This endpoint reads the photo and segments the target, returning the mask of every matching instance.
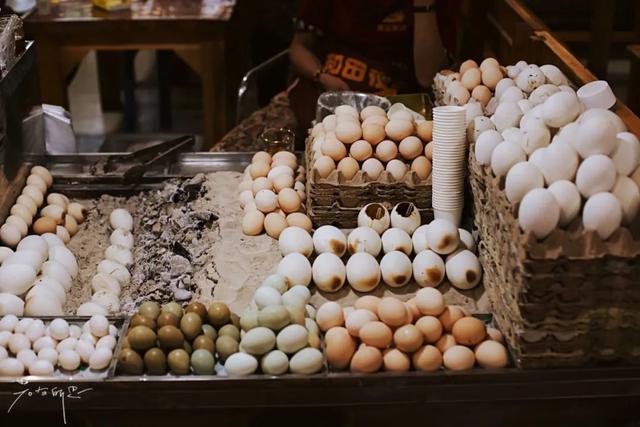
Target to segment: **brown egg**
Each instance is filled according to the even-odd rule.
[[[264,151],[258,151],[253,155],[252,159],[252,163],[262,162],[263,163],[270,164],[272,160],[272,158],[270,154]]]
[[[489,339],[499,342],[504,342],[504,338],[503,335],[498,329],[490,327],[487,327],[487,335]]]
[[[382,172],[384,171],[384,167],[380,161],[373,158],[371,158],[364,161],[361,168],[363,172],[367,174],[368,177],[372,180],[377,180]]]
[[[412,298],[405,302],[408,311],[411,316],[412,320],[411,321],[412,323],[418,320],[422,315],[419,310],[415,302],[415,298]]]
[[[360,117],[362,121],[366,120],[370,117],[378,116],[386,118],[386,114],[385,110],[378,106],[375,106],[371,105],[371,106],[364,107],[360,113]]]
[[[423,335],[424,339],[426,343],[435,343],[439,340],[442,335],[443,327],[440,321],[436,317],[430,316],[422,316],[416,323],[416,327],[420,330]]]
[[[334,160],[328,156],[324,155],[315,160],[313,167],[318,173],[321,178],[327,178],[330,174],[336,167]]]
[[[345,157],[338,163],[337,168],[342,174],[346,180],[351,180],[356,174],[360,168],[358,162],[353,158],[349,157]]]
[[[202,333],[202,319],[199,314],[191,312],[186,312],[183,316],[180,321],[180,329],[184,335],[187,340],[192,340],[196,337]]]
[[[272,157],[273,162],[280,162],[287,161],[291,162],[293,161],[297,162],[297,158],[295,154],[289,151],[283,150],[275,153]]]
[[[463,62],[462,63],[459,69],[459,75],[462,76],[467,70],[475,68],[476,70],[478,67],[478,65],[474,60],[470,59]]]
[[[508,354],[504,345],[496,341],[490,340],[480,343],[475,350],[475,357],[481,367],[486,368],[502,368],[508,366]]]
[[[370,143],[364,140],[358,140],[353,143],[350,147],[349,153],[351,157],[358,161],[363,161],[371,157],[373,153],[373,149]]]
[[[231,317],[231,313],[227,305],[221,302],[214,302],[210,306],[207,314],[209,322],[211,325],[217,328],[225,325],[230,322]]]
[[[308,232],[311,232],[313,227],[310,218],[306,214],[295,212],[287,215],[286,220],[288,226],[296,226],[304,229]]]
[[[271,168],[274,168],[278,166],[286,166],[290,168],[295,171],[298,165],[297,160],[294,155],[294,157],[286,157],[280,158],[276,161],[275,159],[271,164]]]
[[[156,322],[154,319],[138,314],[136,314],[131,318],[130,323],[130,328],[132,328],[140,325],[145,326],[153,330],[156,330]]]
[[[203,334],[196,337],[193,342],[193,349],[195,350],[200,349],[204,349],[208,351],[213,354],[215,354],[215,346],[214,342],[212,338],[208,336]]]
[[[455,345],[444,352],[443,359],[444,366],[448,369],[456,371],[460,371],[472,369],[475,364],[475,357],[473,351],[466,347],[459,345]]]
[[[393,333],[387,325],[379,321],[372,321],[364,324],[359,331],[359,337],[362,342],[368,345],[382,349],[388,348],[393,339]]]
[[[488,103],[492,96],[490,89],[483,85],[478,85],[472,90],[471,96],[479,102],[483,107]]]
[[[281,215],[273,212],[266,215],[264,222],[264,227],[267,234],[271,237],[275,239],[279,238],[281,232],[288,226],[286,218]]]
[[[66,244],[70,241],[71,237],[70,234],[66,228],[60,225],[56,226],[56,236],[58,237]]]
[[[156,321],[158,329],[159,328],[169,325],[177,327],[179,323],[179,319],[178,318],[174,313],[163,311],[158,315]]]
[[[400,350],[407,353],[412,353],[422,346],[424,339],[422,332],[414,325],[409,324],[400,327],[393,333],[393,340],[396,347]]]
[[[266,189],[269,190],[273,190],[273,184],[272,180],[266,177],[258,177],[253,181],[252,186],[252,190],[255,196],[260,190]]]
[[[425,345],[417,350],[412,356],[412,362],[415,369],[420,371],[429,372],[437,371],[442,365],[442,354],[437,348],[432,345]]]
[[[465,314],[460,307],[456,306],[447,306],[443,312],[438,317],[438,318],[446,332],[451,332],[454,324],[461,318],[465,317]]]
[[[394,159],[388,162],[385,170],[397,181],[403,180],[407,172],[408,168],[406,164],[400,160]]]
[[[301,203],[300,197],[296,191],[290,188],[286,188],[278,193],[278,203],[281,209],[286,213],[290,213],[298,211],[300,209]]]
[[[371,116],[366,119],[362,122],[362,127],[372,125],[378,125],[383,127],[387,124],[389,120],[387,117],[386,112],[384,116]]]
[[[265,216],[261,211],[255,210],[245,214],[242,221],[242,230],[245,235],[254,236],[261,234],[263,230]]]
[[[362,135],[363,139],[367,141],[371,144],[375,146],[385,138],[385,127],[379,124],[374,124],[370,123],[362,126]]]
[[[386,124],[385,129],[386,135],[391,139],[395,141],[400,141],[413,133],[414,129],[413,123],[409,121],[396,119],[397,120],[391,120]]]
[[[421,121],[416,123],[416,132],[419,138],[424,142],[428,142],[432,140],[433,122],[427,120]]]
[[[161,327],[158,331],[158,339],[159,345],[162,349],[167,350],[171,350],[184,347],[183,346],[185,338],[181,330],[174,326],[169,325]]]
[[[325,354],[329,365],[338,369],[343,369],[348,366],[356,349],[356,342],[344,327],[333,327],[326,332],[325,339]]]
[[[401,155],[404,159],[408,160],[412,160],[419,156],[423,152],[423,147],[422,143],[418,137],[412,136],[408,136],[401,141],[398,147]]]
[[[473,346],[483,341],[486,336],[486,326],[481,320],[473,317],[464,317],[455,322],[452,329],[452,334],[458,344],[464,345]]]
[[[66,214],[64,220],[64,226],[72,237],[74,235],[77,233],[78,229],[78,224],[74,217],[68,214]]]
[[[497,84],[503,77],[501,70],[497,67],[489,67],[482,71],[482,82],[484,86],[491,90],[494,90]]]
[[[416,173],[416,174],[420,180],[425,180],[429,177],[431,173],[432,167],[430,160],[423,156],[417,156],[413,161],[411,165],[411,170]]]
[[[407,309],[403,302],[393,297],[383,297],[378,306],[378,316],[383,322],[392,327],[402,326],[405,322],[407,318]]]
[[[480,84],[482,79],[481,71],[476,68],[469,68],[465,73],[461,75],[461,79],[460,81],[463,86],[470,91]]]
[[[379,349],[362,344],[353,355],[350,365],[351,371],[355,373],[371,373],[379,371],[382,366],[383,362],[382,354]]]
[[[358,117],[357,112],[355,113],[338,113],[336,116],[336,120],[337,124],[338,125],[345,122],[354,123],[360,125],[360,122]],[[336,134],[337,132],[337,125],[334,131]]]
[[[252,163],[250,167],[249,172],[251,176],[254,180],[259,177],[266,177],[270,169],[270,165],[268,163],[262,162],[254,162],[256,163]]]
[[[37,219],[33,225],[33,230],[35,234],[41,235],[45,233],[56,233],[57,223],[53,218],[47,217],[42,217]]]
[[[425,149],[424,151],[425,157],[431,161],[433,160],[433,142],[431,142],[425,145]]]
[[[273,178],[273,189],[278,192],[285,188],[293,188],[294,184],[294,178],[286,174],[281,174]]]
[[[446,305],[442,293],[436,289],[432,288],[421,288],[416,294],[415,301],[418,308],[423,315],[439,316],[444,310]]]
[[[385,371],[396,372],[408,372],[411,368],[411,360],[408,355],[397,349],[391,348],[393,349],[388,349],[383,352],[383,368]]]
[[[366,295],[361,297],[360,297],[355,301],[354,306],[355,309],[366,309],[372,312],[378,316],[378,309],[381,299],[382,298],[372,295]]]
[[[340,121],[337,125],[335,129],[335,134],[337,139],[341,142],[345,144],[350,144],[361,138],[363,135],[363,130],[360,125],[356,117],[355,122],[350,120]]]
[[[383,162],[387,162],[391,160],[396,158],[398,152],[398,148],[395,142],[388,140],[384,140],[377,145],[375,150],[376,158]]]
[[[328,156],[336,162],[347,156],[347,150],[345,146],[342,142],[335,138],[330,138],[325,136],[321,146],[321,151],[323,155]]]
[[[444,333],[441,337],[435,344],[435,345],[440,352],[443,353],[448,349],[456,345],[455,339],[454,339],[453,335]]]

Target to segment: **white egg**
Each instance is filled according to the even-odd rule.
[[[459,289],[466,290],[474,288],[479,284],[482,274],[482,268],[476,255],[469,250],[463,250],[450,255],[447,259],[445,265],[447,279],[455,287]]]
[[[123,265],[114,261],[110,260],[102,260],[97,267],[97,272],[110,275],[117,279],[121,286],[125,286],[129,284],[131,279],[131,276],[127,268]]]
[[[41,359],[34,362],[29,368],[29,374],[36,376],[51,376],[54,371],[54,365],[48,360],[43,360]]]
[[[342,288],[346,279],[346,269],[345,265],[337,255],[329,252],[326,252],[319,255],[313,262],[312,270],[313,282],[321,291],[328,292],[335,292]]]
[[[444,280],[445,274],[445,265],[440,255],[431,250],[423,250],[416,255],[412,264],[414,280],[422,287],[436,287]]]
[[[489,165],[491,161],[491,155],[498,144],[503,141],[502,135],[497,131],[492,128],[481,133],[475,143],[474,152],[478,163],[482,165]]]
[[[381,275],[384,282],[391,287],[401,287],[407,284],[411,280],[412,272],[412,264],[410,259],[404,252],[398,251],[390,251],[380,260],[380,267]]]
[[[63,285],[53,278],[48,276],[41,276],[34,282],[34,286],[32,290],[38,287],[44,287],[48,291],[52,293],[58,300],[61,304],[65,304],[66,300],[66,291]]]
[[[269,287],[259,287],[256,291],[253,298],[256,305],[260,309],[270,306],[279,305],[283,304],[282,300],[282,296],[276,289]]]
[[[14,354],[18,354],[22,350],[31,348],[31,341],[24,334],[20,333],[14,333],[9,339],[7,348]]]
[[[51,278],[55,280],[63,286],[66,291],[70,290],[73,280],[71,276],[65,267],[61,263],[54,261],[46,261],[42,266],[42,276]]]
[[[118,245],[111,245],[106,249],[105,254],[105,259],[109,259],[119,263],[127,267],[133,265],[133,256],[130,250],[124,246]]]
[[[130,213],[125,209],[118,208],[112,211],[109,217],[110,224],[113,229],[121,229],[129,231],[133,231],[133,219]]]
[[[599,154],[609,155],[614,152],[617,147],[616,129],[607,118],[596,117],[582,122],[581,122],[574,140],[574,146],[582,158],[586,158],[592,155]]]
[[[612,123],[616,129],[616,133],[624,132],[627,131],[626,126],[620,117],[615,113],[609,110],[600,108],[591,108],[581,113],[577,120],[580,124],[581,123],[588,121],[594,118],[604,118],[610,121],[611,125]]]
[[[522,99],[524,100],[520,100],[516,103],[524,116],[526,114],[533,109],[534,105],[527,99]],[[522,122],[522,117],[521,120]]]
[[[10,248],[2,246],[1,248],[0,246],[0,263],[1,263],[8,257],[15,252]]]
[[[92,370],[101,370],[107,368],[109,365],[113,356],[112,351],[104,346],[100,348],[96,348],[89,358],[89,365]]]
[[[13,334],[11,331],[3,330],[4,331],[0,331],[0,347],[5,348],[7,347],[9,339],[10,339]]]
[[[528,155],[540,148],[548,146],[551,140],[551,135],[549,129],[543,125],[530,125],[522,132],[522,137],[520,143],[523,149]]]
[[[17,251],[29,250],[39,253],[43,263],[48,257],[49,247],[44,237],[35,235],[29,235],[21,240],[17,247]]]
[[[268,213],[273,211],[277,208],[278,204],[278,199],[276,194],[272,190],[264,189],[257,192],[254,201],[258,210],[264,213]]]
[[[522,116],[522,112],[515,102],[501,102],[498,106],[495,112],[491,118],[491,120],[495,125],[496,130],[500,132],[508,128],[513,127],[518,125]]]
[[[2,346],[0,346],[0,360],[4,360],[4,359],[8,358],[8,351]]]
[[[613,194],[606,192],[601,192],[593,195],[585,202],[582,215],[583,221],[583,225],[586,230],[593,230],[599,235],[601,239],[606,240],[619,228],[623,217],[622,209],[618,200]]]
[[[421,218],[419,210],[413,203],[407,202],[402,202],[395,205],[390,215],[391,227],[403,230],[410,236],[421,224]]]
[[[63,314],[62,305],[55,296],[49,297],[43,293],[39,293],[28,299],[26,302],[24,311],[25,315],[34,316],[62,316]]]
[[[57,364],[58,360],[58,352],[52,347],[45,347],[41,349],[40,349],[37,354],[37,358],[40,360],[45,360],[49,362],[53,365]]]
[[[78,340],[77,338],[68,337],[58,343],[56,347],[56,350],[60,353],[66,350],[73,350],[77,344]]]
[[[617,139],[617,147],[611,157],[618,173],[619,174],[627,176],[631,174],[637,167],[640,162],[640,143],[635,135],[629,132],[621,132],[616,135]]]
[[[576,95],[565,91],[561,91],[552,95],[543,103],[542,116],[547,126],[559,128],[575,120],[580,112],[580,104]]]
[[[0,361],[0,377],[15,377],[22,376],[24,372],[25,368],[23,364],[18,359],[14,358],[7,358]]]
[[[429,248],[427,238],[428,228],[428,224],[424,224],[426,225],[422,225],[415,230],[412,235],[412,243],[413,249],[416,254],[420,252]]]
[[[510,78],[503,78],[497,83],[495,88],[494,93],[495,98],[499,101],[500,100],[502,95],[508,88],[513,87],[515,86],[515,82]]]
[[[24,334],[28,328],[35,320],[36,319],[28,318],[23,318],[22,320],[21,318],[15,327],[14,330],[15,333]]]
[[[100,315],[108,315],[108,310],[104,307],[100,305],[93,302],[87,302],[80,305],[77,310],[75,315],[82,316],[90,316],[99,314]]]
[[[288,354],[292,354],[300,350],[306,346],[308,342],[308,332],[305,327],[297,324],[292,324],[282,329],[278,334],[276,338],[276,343],[278,350]]]
[[[623,224],[630,224],[637,216],[640,205],[640,191],[634,181],[630,178],[623,175],[619,175],[611,193],[619,200],[623,215]]]
[[[78,266],[76,258],[70,250],[63,246],[55,246],[49,249],[49,260],[58,262],[64,266],[67,270],[72,278],[76,277],[78,273]]]
[[[518,219],[521,229],[526,232],[531,231],[537,239],[543,239],[555,229],[559,223],[560,213],[560,208],[558,203],[552,193],[546,189],[538,188],[532,190],[525,195],[521,201],[518,213]]]
[[[493,171],[496,176],[502,176],[506,174],[512,166],[519,162],[526,161],[526,154],[520,145],[515,144],[505,141],[503,141],[497,145],[493,151],[491,158],[491,166]]]
[[[384,253],[388,253],[392,251],[399,251],[403,252],[408,255],[410,255],[412,251],[412,243],[411,238],[407,232],[399,228],[390,228],[384,232],[381,238],[383,250]]]
[[[117,279],[110,275],[102,273],[98,273],[92,278],[91,283],[92,290],[94,293],[101,290],[105,290],[119,297],[121,290],[120,284]]]
[[[430,249],[440,254],[448,254],[454,251],[459,246],[459,236],[458,227],[450,221],[443,219],[434,219],[429,225],[427,236],[427,242]]]
[[[0,293],[0,315],[9,315],[22,316],[24,313],[24,301],[16,295],[9,293]],[[0,330],[2,330],[1,326]]]
[[[26,335],[33,344],[40,338],[44,336],[45,330],[45,326],[43,321],[37,318],[29,327],[25,332],[25,337]]]
[[[59,341],[65,339],[69,336],[69,325],[67,321],[63,319],[54,319],[49,325],[49,335],[53,338]]]
[[[114,337],[118,337],[118,329],[115,325],[111,324],[109,326],[109,335],[113,336]]]
[[[465,229],[461,228],[459,228],[459,237],[461,245],[467,249],[475,253],[476,249],[476,242],[474,238],[470,232]]]
[[[39,338],[33,343],[33,350],[37,352],[38,354],[42,350],[46,348],[54,349],[54,351],[57,344],[57,343],[54,339],[49,336],[43,336]]]
[[[133,234],[129,231],[121,229],[116,229],[111,233],[110,240],[111,245],[118,245],[123,246],[131,250],[134,244]]]
[[[530,66],[521,71],[517,76],[515,80],[516,85],[522,90],[527,93],[531,93],[535,89],[543,85],[547,81],[543,73],[538,67],[534,65],[530,65]]]
[[[74,349],[81,359],[82,363],[89,363],[90,357],[94,350],[94,345],[90,341],[79,339]]]
[[[549,185],[559,180],[568,180],[573,181],[578,169],[579,161],[578,155],[570,145],[566,144],[550,144],[541,154],[540,162],[533,162],[539,169],[542,173],[545,179],[546,184]]]
[[[65,370],[70,371],[76,370],[80,365],[81,359],[78,353],[71,349],[67,349],[59,353],[58,360],[60,367]]]
[[[262,372],[267,375],[279,375],[283,374],[288,371],[289,367],[289,362],[288,358],[284,352],[277,350],[273,350],[262,357],[260,364]]]
[[[382,248],[382,242],[380,236],[377,231],[367,226],[360,226],[349,233],[347,240],[348,251],[352,254],[359,252],[367,252],[375,257],[379,254]]]
[[[533,106],[541,104],[552,95],[560,91],[560,90],[557,86],[550,84],[544,84],[535,89],[530,95],[528,99]]]
[[[71,324],[69,328],[69,336],[75,338],[79,338],[83,332],[79,326]]]
[[[36,276],[36,272],[31,266],[22,264],[14,264],[0,267],[0,292],[9,293],[16,295],[20,295],[26,292],[32,285]]]
[[[546,64],[539,67],[540,70],[544,75],[547,81],[553,85],[559,86],[562,85],[566,85],[568,82],[567,78],[564,75],[559,68],[554,65],[550,64]]]
[[[600,154],[596,154],[585,159],[580,165],[577,171],[575,181],[578,188],[583,197],[588,198],[593,195],[600,192],[609,192],[613,187],[616,180],[616,170],[613,161],[607,156]]]
[[[499,100],[500,103],[507,102],[511,102],[516,103],[521,100],[526,99],[525,94],[518,87],[512,86],[506,88],[502,94]]]
[[[40,236],[46,243],[48,247],[46,255],[47,258],[48,256],[48,250],[53,247],[56,246],[62,246],[66,245],[64,243],[56,234],[52,233],[45,233]]]
[[[501,135],[503,140],[509,142],[522,145],[523,134],[523,130],[519,128],[515,127],[511,127],[502,131]]]
[[[305,348],[294,354],[289,363],[291,372],[295,374],[299,374],[310,375],[316,373],[322,369],[324,358],[322,353],[320,350],[313,348]]]
[[[89,326],[91,334],[98,338],[109,334],[109,322],[107,318],[103,315],[93,315],[89,320]]]
[[[559,225],[563,227],[567,226],[579,213],[581,206],[581,196],[575,184],[567,180],[559,180],[550,185],[548,189],[554,196],[560,208],[560,212]]]
[[[244,376],[252,374],[255,372],[258,366],[258,362],[256,358],[249,354],[240,352],[230,355],[226,360],[224,366],[225,370],[228,375],[235,376]]]
[[[345,326],[349,333],[353,336],[358,337],[360,328],[369,322],[378,320],[377,316],[369,310],[365,309],[355,309],[345,317]]]
[[[508,200],[512,203],[519,203],[526,193],[535,188],[540,188],[544,187],[544,179],[542,173],[532,163],[524,161],[516,164],[511,168],[507,174],[505,182],[505,192]]]
[[[352,255],[347,262],[346,267],[346,272],[347,280],[350,286],[357,291],[363,292],[367,292],[371,291],[377,287],[380,281],[380,269],[377,260],[371,255],[365,252],[359,252]]]
[[[390,215],[386,208],[381,203],[371,203],[364,206],[359,212],[357,220],[359,227],[369,227],[375,230],[378,234],[382,234],[390,226]]]
[[[491,129],[495,130],[496,126],[489,117],[479,116],[473,119],[467,126],[467,139],[475,143],[480,134],[487,130]],[[487,104],[487,109],[489,106]]]
[[[96,348],[99,348],[104,347],[109,349],[112,351],[114,350],[117,342],[116,343],[116,338],[111,335],[105,335],[99,339],[96,345]]]
[[[9,314],[3,315],[2,319],[0,319],[0,331],[6,331],[13,332],[15,328],[18,324],[19,320],[16,314],[10,313],[12,314]]]
[[[308,286],[311,280],[312,274],[312,268],[308,259],[302,254],[294,252],[287,255],[282,259],[278,265],[277,272],[288,279],[290,286],[299,285]]]
[[[346,252],[347,246],[347,240],[343,232],[336,227],[329,225],[324,225],[315,230],[313,237],[313,246],[317,254],[330,253],[334,254],[340,257]]]
[[[37,252],[32,250],[18,250],[14,253],[5,259],[2,264],[3,266],[14,265],[27,265],[36,271],[36,272],[40,270],[42,263],[41,255]]]
[[[26,236],[28,232],[28,226],[27,224],[22,217],[15,215],[10,215],[10,216],[6,218],[5,223],[9,224],[17,229],[22,237]]]
[[[280,165],[272,168],[269,172],[267,176],[268,179],[273,180],[278,176],[283,175],[287,175],[293,177],[294,177],[294,172],[292,168],[288,166],[284,165]]]
[[[91,302],[98,304],[106,308],[108,312],[112,313],[116,313],[120,311],[120,302],[118,296],[117,296],[107,290],[103,289],[94,293],[91,298]]]
[[[299,253],[307,257],[313,253],[314,244],[312,238],[307,231],[300,227],[295,226],[291,226],[286,228],[281,232],[278,240],[280,252],[285,256],[292,253]]]

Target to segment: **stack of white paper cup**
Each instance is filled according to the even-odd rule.
[[[432,202],[435,218],[447,219],[459,225],[464,204],[464,187],[466,156],[465,108],[457,106],[442,106],[433,109],[433,137]]]

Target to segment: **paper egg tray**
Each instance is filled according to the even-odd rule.
[[[307,213],[316,226],[329,224],[346,229],[357,227],[357,217],[360,210],[367,204],[376,202],[385,204],[389,209],[399,202],[411,202],[415,204],[421,215],[423,223],[429,223],[433,218],[433,212],[431,198],[431,175],[425,180],[420,180],[414,172],[407,173],[402,181],[396,181],[391,175],[384,171],[377,180],[371,180],[360,170],[353,179],[348,181],[337,170],[332,172],[327,178],[321,178],[313,168],[313,155],[311,151],[311,139],[308,139],[306,152],[307,166],[306,203]]]
[[[91,381],[102,380],[113,377],[115,372],[117,361],[117,354],[122,340],[125,335],[125,331],[128,325],[128,321],[125,317],[113,316],[107,316],[108,322],[118,328],[118,335],[115,349],[114,349],[112,358],[107,368],[95,371],[90,369],[86,364],[82,363],[78,370],[71,372],[62,370],[58,367],[56,367],[52,376],[42,376],[26,375],[19,378],[20,381],[33,382],[55,382],[62,381],[66,382],[71,381]],[[19,319],[26,318],[40,319],[47,325],[53,320],[57,318],[61,318],[67,321],[71,325],[76,325],[80,327],[91,318],[88,316],[24,316]],[[0,376],[0,383],[5,382],[15,382],[17,378]]]
[[[528,368],[538,368],[560,366],[576,366],[621,359],[627,362],[640,362],[640,254],[640,228],[637,221],[628,228],[620,228],[608,241],[603,241],[594,233],[583,230],[578,217],[566,230],[557,229],[544,240],[539,242],[529,234],[521,232],[516,218],[517,206],[512,206],[504,194],[504,179],[496,179],[489,169],[477,164],[471,148],[470,161],[471,185],[474,198],[475,222],[480,234],[479,254],[484,270],[484,285],[491,301],[498,325],[505,334],[519,365]]]

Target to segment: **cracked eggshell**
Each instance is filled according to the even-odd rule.
[[[489,165],[493,151],[503,139],[502,135],[497,131],[492,128],[481,133],[477,140],[476,139],[474,150],[476,159],[480,165]]]
[[[380,269],[382,278],[385,284],[395,288],[404,286],[411,280],[412,274],[412,263],[408,256],[404,252],[398,251],[390,251],[380,260]]]
[[[422,225],[415,230],[412,235],[412,243],[413,249],[416,254],[424,250],[429,249],[427,238],[428,230],[428,224],[424,224],[426,225]]]
[[[640,162],[640,143],[635,135],[629,132],[621,132],[616,135],[617,141],[617,147],[611,157],[618,173],[619,174],[626,176],[630,175],[637,167]]]
[[[585,202],[582,215],[583,226],[587,230],[593,230],[599,235],[601,239],[606,240],[619,228],[623,217],[622,209],[618,200],[614,195],[608,192],[602,192],[593,195]]]
[[[552,193],[548,189],[538,188],[530,191],[524,196],[520,203],[518,214],[518,219],[521,229],[526,232],[531,231],[537,239],[543,239],[555,229],[559,223],[560,213],[560,207]]]
[[[519,162],[526,161],[527,157],[525,152],[519,144],[513,144],[512,142],[504,141],[497,145],[493,151],[491,158],[491,167],[494,174],[499,177],[505,175],[513,165]]]
[[[375,289],[380,284],[380,268],[376,259],[371,255],[365,252],[359,252],[352,255],[349,259],[346,266],[346,274],[348,283],[354,290],[362,292],[369,292]]]
[[[308,286],[311,281],[312,275],[312,268],[308,259],[302,254],[294,252],[287,255],[278,263],[277,273],[283,275],[288,281],[290,287],[297,285]]]
[[[618,115],[611,111],[606,109],[598,108],[594,108],[592,109],[588,109],[581,113],[577,120],[580,124],[581,123],[588,121],[594,118],[603,118],[609,120],[611,124],[615,127],[617,133],[628,131],[627,130],[626,126],[622,120]]]
[[[97,292],[101,290],[105,290],[119,297],[121,290],[120,284],[116,278],[109,274],[102,273],[98,273],[92,278],[91,282],[92,292]]]
[[[0,316],[13,315],[18,316],[22,316],[24,313],[24,301],[16,295],[9,293],[2,292],[0,295]]]
[[[110,260],[102,260],[97,267],[97,272],[100,273],[108,274],[116,278],[121,285],[128,285],[131,279],[131,275],[125,266],[114,261]]]
[[[378,234],[382,234],[385,230],[389,228],[390,222],[390,215],[386,208],[381,203],[371,203],[364,206],[359,212],[357,221],[359,227],[369,227],[375,230]]]
[[[285,256],[296,252],[308,257],[313,253],[314,243],[308,232],[300,227],[294,226],[285,228],[280,234],[278,241],[280,250],[283,256]]]
[[[467,126],[467,139],[475,143],[480,134],[489,129],[495,130],[496,128],[495,124],[487,117],[482,116],[478,116],[473,119]]]
[[[535,188],[544,188],[544,178],[542,174],[531,162],[524,161],[516,164],[511,168],[507,174],[505,182],[505,192],[508,200],[514,204],[520,202],[526,193]]]
[[[16,295],[20,295],[26,292],[32,285],[36,277],[36,272],[31,266],[22,264],[14,264],[0,267],[0,292],[4,293],[8,293]]]
[[[536,165],[543,175],[547,186],[559,180],[566,180],[573,181],[579,166],[579,158],[577,153],[570,145],[564,144],[558,144],[554,143],[545,148],[541,155],[540,161]]]
[[[420,212],[414,204],[409,202],[401,202],[394,206],[390,215],[390,221],[392,227],[401,229],[410,235],[420,226],[421,220]]]
[[[445,274],[445,265],[441,257],[435,252],[431,250],[425,250],[418,253],[415,257],[412,264],[413,274],[414,280],[422,287],[436,287],[444,280]]]
[[[459,228],[459,237],[461,245],[462,246],[467,249],[475,253],[476,251],[476,242],[474,238],[470,232],[465,229],[461,228]]]
[[[576,95],[572,93],[563,91],[559,91],[548,98],[542,105],[542,117],[546,125],[555,128],[559,128],[575,120],[580,113],[580,103]]]
[[[319,290],[326,292],[335,292],[342,288],[346,279],[346,267],[340,258],[332,253],[326,252],[320,254],[315,260],[312,267],[312,271],[313,281]]]
[[[412,243],[411,238],[407,232],[399,228],[390,228],[384,232],[381,238],[383,250],[384,254],[394,251],[400,251],[406,254],[406,255],[410,255],[412,251]]]
[[[46,261],[42,266],[41,270],[41,274],[46,277],[50,277],[54,279],[58,282],[68,291],[71,287],[73,280],[71,276],[63,264],[55,261]]]
[[[336,227],[329,225],[324,225],[315,230],[313,237],[313,247],[317,254],[330,253],[334,254],[340,257],[347,251],[347,240],[343,232]]]
[[[640,190],[634,181],[627,176],[619,175],[611,193],[619,200],[622,211],[624,224],[630,224],[637,216],[640,205]]]
[[[580,124],[575,135],[574,146],[582,158],[586,158],[592,155],[599,154],[609,155],[614,152],[617,147],[618,142],[616,136],[616,129],[610,121],[605,118],[600,117],[596,117],[589,120],[583,121]]]
[[[552,95],[560,91],[558,87],[552,84],[544,84],[533,91],[530,95],[528,99],[532,106],[538,105],[543,103]]]
[[[501,132],[508,128],[517,126],[519,123],[522,116],[522,112],[515,102],[506,101],[499,104],[494,114],[492,115],[491,120],[495,125],[496,130]]]
[[[555,198],[560,208],[559,226],[563,227],[567,226],[579,213],[581,208],[582,202],[581,196],[575,184],[568,180],[558,180],[549,186],[549,190]]]
[[[63,246],[55,246],[49,249],[49,260],[58,262],[65,267],[72,278],[76,277],[78,273],[78,266],[76,258],[72,252],[67,248]]]
[[[102,306],[106,308],[108,312],[113,313],[117,313],[120,309],[120,302],[118,297],[105,289],[103,289],[94,293],[91,298],[91,301]]]
[[[610,191],[613,187],[616,181],[616,170],[613,161],[607,156],[600,154],[596,154],[585,159],[580,165],[576,174],[576,185],[583,197],[588,198],[597,193]]]
[[[116,229],[111,233],[110,240],[111,245],[118,245],[123,246],[130,250],[133,248],[134,243],[133,234],[129,231],[122,229]]]
[[[355,229],[350,232],[347,241],[347,246],[350,253],[353,254],[360,252],[366,252],[374,256],[378,256],[382,248],[382,242],[379,234],[372,228],[366,226],[362,226]]]
[[[458,289],[467,290],[472,289],[478,285],[482,276],[482,268],[476,255],[469,250],[464,249],[449,256],[445,264],[447,278],[452,285]]]

